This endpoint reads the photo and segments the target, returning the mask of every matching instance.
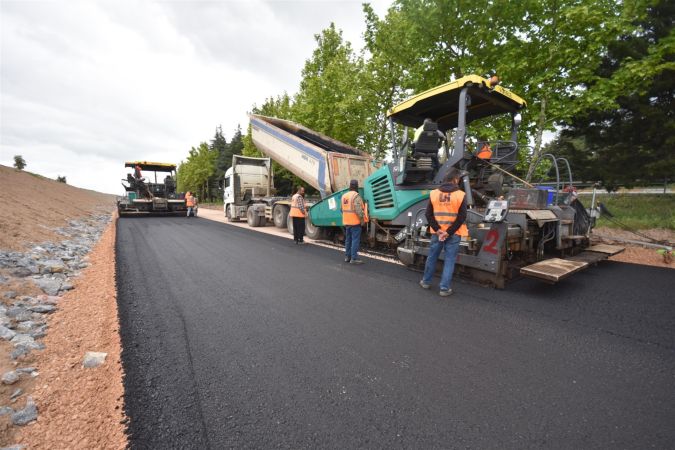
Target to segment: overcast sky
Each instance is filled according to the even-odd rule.
[[[13,156],[20,153],[28,163],[26,169],[49,177],[66,176],[69,184],[121,195],[120,179],[126,176],[123,161],[137,159],[180,162],[191,147],[212,138],[216,126],[221,124],[228,140],[237,124],[247,126],[246,112],[269,96],[298,90],[302,66],[316,45],[313,37],[333,21],[355,48],[361,48],[364,25],[361,0],[323,1],[68,1],[0,1],[0,164],[13,166]],[[390,1],[371,1],[377,13],[383,16]]]

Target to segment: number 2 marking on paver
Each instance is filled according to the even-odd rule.
[[[494,254],[498,254],[498,248],[497,250],[496,245],[499,239],[499,233],[496,229],[491,229],[488,233],[486,237],[486,243],[483,248],[484,251]]]

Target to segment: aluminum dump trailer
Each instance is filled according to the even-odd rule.
[[[319,191],[322,198],[347,188],[351,179],[357,179],[360,185],[376,170],[372,156],[362,151],[298,124],[290,121],[253,114],[249,115],[253,141],[257,148],[263,153]]]

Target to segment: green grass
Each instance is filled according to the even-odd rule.
[[[602,202],[613,215],[615,219],[634,229],[643,229],[663,228],[675,230],[675,194],[604,194],[596,196],[596,202]],[[621,228],[605,218],[601,217],[598,222],[597,226],[604,226],[614,228]],[[590,207],[591,195],[580,195],[580,199],[585,207]]]

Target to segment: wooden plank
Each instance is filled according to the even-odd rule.
[[[574,261],[557,258],[553,258],[535,263],[520,269],[522,275],[536,278],[551,282],[557,282],[587,267],[589,263],[582,261]]]

